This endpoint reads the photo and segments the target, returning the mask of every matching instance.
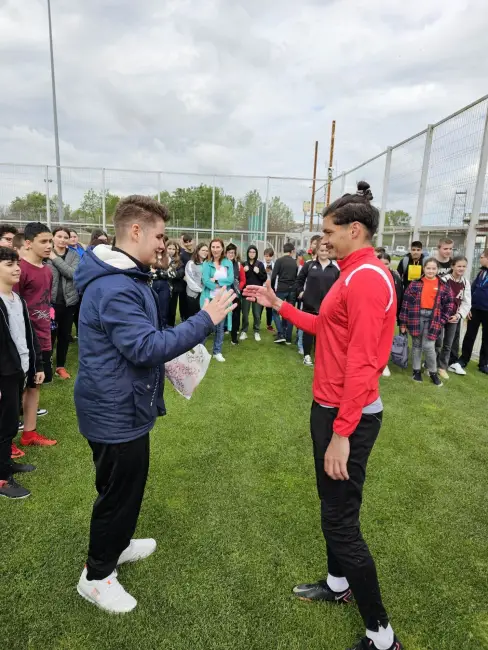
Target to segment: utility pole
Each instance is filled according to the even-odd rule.
[[[315,194],[316,180],[317,167],[318,155],[318,146],[319,144],[317,140],[315,143],[314,164],[313,173],[312,190],[311,203],[310,216],[309,229],[311,233],[313,231],[314,223]]]
[[[333,176],[333,162],[335,139],[335,134],[336,122],[334,119],[332,122],[331,140],[330,147],[330,153],[328,173],[328,185],[327,192],[326,207],[328,207],[330,203],[331,187],[332,180]]]
[[[52,90],[53,111],[54,127],[55,149],[56,160],[57,180],[58,215],[58,222],[63,224],[64,216],[62,190],[59,143],[56,91],[54,63],[53,44],[50,0],[47,1],[49,32],[50,55]]]

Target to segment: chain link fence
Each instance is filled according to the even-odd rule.
[[[433,249],[441,237],[449,237],[454,240],[456,251],[468,256],[470,272],[473,273],[477,265],[478,251],[485,247],[488,228],[488,185],[486,181],[488,152],[488,99],[487,95],[400,143],[391,146],[376,156],[333,178],[331,182],[331,200],[346,192],[355,192],[358,180],[365,180],[371,185],[375,203],[381,211],[381,220],[376,244],[386,246],[393,252],[397,249],[408,248],[413,238],[420,238],[427,249]]]
[[[130,194],[149,195],[169,207],[171,218],[167,226],[167,233],[172,238],[177,238],[184,232],[191,233],[196,241],[208,241],[215,236],[234,243],[244,252],[251,243],[257,245],[261,254],[266,246],[271,246],[279,254],[285,242],[296,239],[295,234],[310,223],[306,205],[310,203],[312,179],[246,176],[189,174],[169,172],[65,167],[61,167],[62,215],[60,219],[56,168],[51,166],[0,164],[0,221],[6,221],[20,228],[30,221],[42,221],[53,227],[61,223],[77,230],[83,243],[87,242],[93,229],[100,228],[113,234],[112,219],[118,200]],[[316,181],[324,186],[324,180]]]

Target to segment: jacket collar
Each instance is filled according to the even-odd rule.
[[[353,266],[373,260],[377,262],[377,259],[372,246],[368,246],[357,250],[347,256],[341,260],[337,260],[341,272],[344,271]]]

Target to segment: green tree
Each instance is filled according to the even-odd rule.
[[[85,193],[78,209],[73,215],[77,220],[92,224],[102,224],[102,209],[103,199],[102,192],[94,189],[88,189]],[[121,198],[107,190],[105,194],[105,206],[106,220],[108,223],[112,222],[116,207]]]
[[[259,210],[261,209],[262,201],[260,193],[256,190],[252,190],[247,193],[244,198],[237,201],[236,210],[235,208],[236,223],[235,227],[239,229],[249,229],[249,219],[259,214]]]
[[[268,232],[277,231],[281,231],[286,232],[291,230],[295,224],[293,211],[285,203],[281,201],[280,197],[273,197],[268,203]]]
[[[385,214],[385,226],[396,227],[406,227],[410,226],[411,222],[411,218],[409,214],[402,210],[396,210],[394,211],[387,211]]]
[[[9,214],[16,215],[24,220],[31,221],[46,220],[47,215],[46,204],[46,194],[38,191],[28,193],[24,196],[15,198],[10,204],[8,210]],[[53,221],[57,221],[58,200],[57,195],[52,195],[49,200],[51,217]],[[64,218],[67,219],[71,216],[71,207],[67,204],[63,203]]]

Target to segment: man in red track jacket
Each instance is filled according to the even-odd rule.
[[[324,240],[328,245],[331,256],[337,258],[342,273],[322,303],[318,316],[302,312],[277,298],[268,282],[265,287],[248,287],[244,293],[250,299],[277,310],[283,318],[299,328],[316,336],[316,359],[314,375],[311,426],[317,484],[321,505],[322,530],[326,541],[328,561],[328,577],[313,584],[301,584],[293,589],[299,599],[339,602],[349,602],[353,593],[366,627],[366,635],[353,650],[401,650],[402,646],[395,636],[382,603],[375,564],[360,530],[359,516],[367,462],[381,427],[383,407],[379,393],[379,379],[389,359],[396,320],[396,294],[391,275],[376,257],[371,241],[379,222],[379,211],[370,203],[372,196],[367,183],[359,183],[357,195],[346,195],[333,203],[324,213]]]

